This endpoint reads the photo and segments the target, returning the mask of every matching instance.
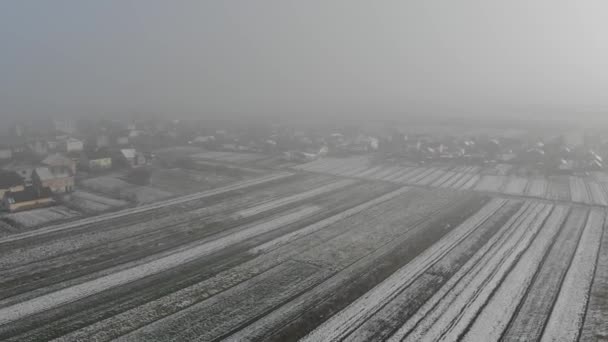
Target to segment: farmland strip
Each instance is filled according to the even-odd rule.
[[[464,314],[464,310],[484,287],[491,278],[506,261],[514,250],[518,247],[526,235],[526,229],[541,213],[547,211],[547,206],[539,204],[530,206],[521,216],[517,216],[507,223],[504,233],[500,235],[494,243],[488,245],[489,249],[482,249],[479,253],[479,258],[472,259],[457,278],[457,282],[437,293],[435,298],[430,301],[430,307],[416,314],[412,319],[412,323],[416,322],[415,327],[407,337],[406,341],[411,341],[440,339],[457,321]],[[410,323],[406,323],[406,326],[413,327]],[[482,255],[485,251],[489,255]],[[400,331],[398,335],[404,332]]]
[[[207,197],[256,185],[287,177],[293,174],[283,172],[278,174],[259,178],[242,182],[224,187],[172,199],[134,208],[127,209],[112,213],[97,216],[65,224],[43,228],[33,231],[19,234],[0,239],[0,245],[6,243],[52,232],[74,228],[93,223],[100,222],[107,220],[137,213],[141,213],[168,206],[169,205],[175,205],[194,200],[198,200]]]
[[[557,299],[543,334],[541,341],[577,341],[580,335],[592,280],[594,274],[605,218],[604,211],[592,210],[589,217],[571,265],[566,274]]]
[[[553,211],[534,240],[531,247],[527,249],[515,266],[504,279],[498,289],[491,297],[468,330],[462,341],[498,340],[507,326],[519,303],[524,296],[537,270],[559,231],[568,212],[568,208],[564,206],[558,206]]]
[[[534,281],[531,285],[516,314],[512,318],[508,328],[503,335],[502,340],[511,342],[526,340],[539,341],[554,302],[558,295],[560,285],[567,270],[578,243],[586,221],[588,210],[583,208],[573,208],[555,242],[549,252]]]
[[[257,215],[263,212],[275,209],[279,207],[287,205],[308,199],[330,192],[332,192],[341,188],[354,184],[356,181],[349,179],[344,179],[318,188],[306,191],[302,193],[296,194],[283,198],[276,199],[247,209],[241,210],[231,216],[235,218],[246,218]]]
[[[450,278],[446,284],[441,287],[438,291],[417,310],[389,340],[392,342],[400,341],[413,331],[429,313],[436,309],[435,308],[469,272],[481,262],[489,251],[504,243],[504,241],[514,229],[519,226],[520,222],[524,216],[527,216],[532,207],[532,202],[525,202],[520,208],[500,229],[484,246],[480,249]]]
[[[608,235],[606,223],[605,223],[596,271],[590,294],[589,302],[582,331],[580,338],[581,341],[595,341],[608,340],[608,249]]]
[[[26,316],[100,292],[104,290],[137,280],[149,275],[161,272],[205,255],[210,254],[228,246],[245,240],[254,236],[268,232],[290,223],[295,222],[303,217],[318,211],[319,207],[308,207],[295,212],[218,239],[144,264],[61,290],[11,306],[0,309],[0,325],[13,321]]]
[[[344,219],[381,203],[392,199],[405,193],[411,189],[408,187],[403,187],[399,189],[344,211],[338,214],[323,220],[314,224],[284,235],[252,249],[251,252],[254,253],[266,252],[277,247],[277,246],[289,243],[304,236],[311,234],[327,227]]]
[[[506,201],[495,199],[466,221],[445,236],[410,263],[392,275],[361,298],[333,317],[307,336],[304,341],[318,341],[322,339],[326,341],[335,341],[343,338],[386,303],[392,299],[400,290],[407,286],[419,275],[448,252],[457,244],[506,203]]]

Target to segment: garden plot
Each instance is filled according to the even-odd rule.
[[[592,181],[588,181],[587,184],[588,191],[591,196],[592,202],[594,204],[599,205],[606,206],[608,205],[608,201],[606,192],[605,192],[603,187],[597,182]]]
[[[585,182],[581,177],[577,177],[571,176],[569,179],[570,188],[572,201],[575,202],[590,204],[591,203],[591,199],[587,189]]]
[[[497,249],[520,223],[527,216],[534,210],[534,205],[529,202],[525,202],[514,215],[511,216],[499,229],[479,250],[475,251],[474,255],[450,277],[448,281],[427,300],[413,315],[409,316],[399,329],[393,334],[389,340],[391,342],[401,341],[413,334],[415,329],[419,329],[419,333],[423,333],[429,329],[432,323],[433,319],[426,316],[435,315],[435,321],[440,313],[436,308],[437,305],[449,306],[450,301],[445,299],[448,296],[453,296],[454,288],[481,262],[483,262],[489,251]]]
[[[431,184],[437,179],[441,177],[445,172],[443,169],[438,168],[434,168],[434,171],[424,178],[420,179],[416,184],[426,186]]]
[[[397,172],[393,173],[390,175],[384,178],[384,180],[396,183],[398,182],[398,179],[402,178],[402,177],[410,172],[410,171],[414,169],[410,167],[399,167]]]
[[[461,196],[461,201],[455,206],[450,205],[437,207],[438,203],[419,206],[413,201],[414,208],[407,206],[409,214],[400,219],[395,213],[391,215],[393,209],[388,209],[387,215],[382,213],[371,221],[384,225],[389,224],[397,227],[393,228],[386,227],[382,230],[413,226],[412,228],[378,248],[374,249],[366,247],[361,251],[351,251],[348,244],[349,236],[340,237],[346,249],[335,250],[335,257],[352,263],[337,274],[298,298],[230,337],[228,341],[291,340],[301,337],[310,329],[322,322],[324,317],[328,317],[360,296],[366,291],[407,263],[446,233],[446,222],[457,224],[468,217],[470,210],[474,211],[479,208],[477,201],[473,207],[469,196],[466,200]],[[336,267],[335,260],[327,258],[329,252],[327,248],[319,247],[325,257],[320,257],[310,250],[307,254],[314,259],[305,259],[313,262],[321,262],[326,267]],[[430,205],[436,208],[433,212],[426,215],[424,221],[416,223],[416,212],[431,210]],[[412,190],[411,196],[404,198],[416,197],[427,202],[434,199],[417,190]],[[370,224],[360,221],[370,219],[371,215],[368,214],[356,221],[358,231]],[[349,260],[353,253],[365,256],[357,260]],[[396,198],[393,202],[398,205],[400,201]],[[385,221],[387,217],[392,217],[389,222]],[[375,238],[369,242],[379,240]],[[366,251],[370,254],[362,254]]]
[[[336,341],[341,340],[395,297],[400,291],[408,286],[419,275],[448,253],[451,249],[466,237],[489,217],[505,204],[506,200],[493,200],[461,225],[449,233],[423,253],[359,299],[321,325],[307,336],[303,341]]]
[[[83,187],[104,194],[117,198],[129,200],[141,204],[147,204],[174,196],[174,194],[151,186],[139,186],[131,184],[119,178],[108,176],[103,176],[84,180],[82,183]]]
[[[329,273],[311,264],[290,261],[276,267],[207,300],[191,306],[184,310],[155,322],[120,338],[115,341],[209,341],[219,338],[244,323],[251,320],[311,287]]]
[[[474,190],[478,191],[491,192],[500,192],[502,189],[505,182],[507,178],[503,176],[491,175],[483,175],[482,177],[476,185]]]
[[[504,189],[504,193],[514,195],[520,195],[520,196],[524,195],[528,181],[526,178],[520,177],[513,177],[509,178],[506,184]]]
[[[357,158],[348,158],[342,160],[338,163],[336,167],[325,172],[335,175],[342,175],[342,176],[356,168],[360,168],[367,165],[367,159]]]
[[[455,177],[456,173],[451,171],[446,171],[442,176],[438,178],[430,184],[430,186],[435,187],[447,187],[443,184],[449,182],[449,180]]]
[[[299,210],[241,230],[233,234],[214,240],[202,243],[197,246],[188,248],[161,258],[92,280],[32,299],[7,307],[0,308],[0,325],[16,320],[20,318],[89,296],[111,288],[119,286],[155,274],[165,271],[184,263],[221,250],[255,236],[266,233],[302,219],[304,217],[312,214],[320,209],[316,207],[306,207]]]
[[[549,180],[548,190],[546,195],[548,199],[553,200],[571,201],[570,188],[570,183],[568,177],[551,177]]]
[[[385,166],[381,171],[372,175],[371,178],[378,180],[383,180],[387,177],[389,177],[398,172],[400,168],[395,166]]]
[[[409,179],[408,179],[407,183],[410,184],[416,184],[423,179],[431,174],[437,170],[434,168],[424,167],[422,172],[418,173]]]
[[[491,238],[502,225],[507,220],[518,210],[522,203],[518,201],[509,201],[508,203],[486,220],[477,228],[442,258],[419,277],[409,286],[358,328],[348,337],[348,341],[374,341],[387,339],[439,289],[452,277],[469,258]]]
[[[396,179],[395,178],[395,182],[407,184],[412,184],[411,179],[417,176],[421,173],[427,170],[424,168],[420,167],[416,167],[411,169]]]
[[[408,189],[404,188],[352,208],[348,210],[348,214],[340,213],[306,227],[306,234],[291,238],[288,244],[252,260],[223,272],[212,278],[149,303],[125,313],[99,323],[76,334],[78,340],[94,340],[101,336],[110,336],[101,339],[109,339],[114,338],[117,331],[127,332],[163,317],[232,287],[280,264],[302,253],[308,249],[341,234],[346,234],[356,224],[365,224],[362,228],[369,226],[364,223],[380,214],[375,214],[380,204],[404,193]]]
[[[72,193],[68,201],[70,206],[82,211],[89,213],[95,213],[107,211],[112,209],[124,207],[128,205],[128,202],[107,197],[82,190],[78,190]]]
[[[223,162],[227,162],[239,164],[244,164],[249,163],[267,158],[268,156],[262,154],[248,153],[229,152],[213,151],[204,152],[192,155],[193,158],[198,159],[205,159]]]
[[[546,179],[544,178],[536,177],[538,178],[533,178],[528,184],[528,186],[525,193],[528,196],[540,198],[545,198],[547,190],[548,183]]]
[[[31,228],[64,220],[73,219],[81,215],[79,213],[64,206],[52,206],[54,207],[43,208],[8,214],[5,217],[26,228]]]
[[[239,178],[216,172],[193,170],[175,168],[173,169],[162,169],[153,171],[150,183],[154,187],[167,192],[175,194],[184,194],[201,191],[226,185],[238,180]]]
[[[515,221],[507,223],[506,228],[509,232],[501,237],[489,252],[482,258],[482,262],[477,263],[473,266],[465,265],[462,270],[470,270],[460,278],[456,284],[451,286],[445,293],[439,292],[432,298],[430,303],[436,303],[428,313],[421,318],[416,316],[412,319],[420,320],[404,341],[434,341],[455,339],[463,333],[494,290],[498,287],[503,277],[520,255],[527,247],[551,209],[549,205],[540,204],[534,205],[521,216],[516,218]],[[475,263],[474,258],[470,262]]]
[[[553,304],[558,295],[561,283],[576,249],[580,236],[585,224],[588,213],[587,209],[581,208],[574,208],[568,217],[562,229],[553,246],[547,255],[546,260],[540,268],[524,299],[519,304],[520,308],[514,315],[508,328],[503,335],[503,341],[511,342],[526,340],[536,341],[540,340],[546,321],[550,314]]]
[[[537,269],[541,264],[546,253],[550,248],[555,237],[558,233],[568,213],[568,208],[564,206],[557,206],[553,211],[534,240],[531,246],[526,250],[513,268],[501,282],[498,288],[484,306],[464,336],[463,341],[477,341],[484,340],[495,341],[499,340],[508,325],[520,302],[524,296],[534,277]]]
[[[315,197],[338,190],[345,187],[356,183],[356,180],[345,179],[347,180],[342,180],[322,186],[321,187],[283,198],[272,200],[262,204],[236,212],[232,217],[237,218],[246,218],[254,216],[264,212],[270,211],[280,207]]]
[[[581,332],[580,341],[591,341],[595,340],[608,339],[608,248],[608,233],[605,221],[602,237],[593,283],[589,295],[587,310],[583,327]]]
[[[542,337],[541,341],[578,341],[583,323],[590,290],[593,278],[605,220],[605,212],[598,210],[592,210],[590,214],[571,264],[561,286],[559,295],[556,300]]]

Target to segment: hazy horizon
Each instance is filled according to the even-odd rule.
[[[274,1],[222,2],[101,1],[5,2],[0,5],[0,41],[4,50],[0,62],[0,117],[159,115],[170,117],[280,117],[401,118],[409,116],[535,119],[559,118],[572,120],[605,121],[608,104],[608,45],[604,36],[608,26],[604,17],[608,4],[598,1],[577,1],[520,0],[505,2],[473,1],[447,2],[433,1],[407,2],[395,1],[370,2]]]

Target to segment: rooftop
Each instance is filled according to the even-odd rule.
[[[11,191],[5,193],[5,197],[10,198],[13,203],[18,203],[30,201],[38,199],[51,198],[52,194],[51,190],[47,187],[40,188],[38,189],[32,186],[28,186],[22,191],[13,192]]]
[[[16,172],[12,171],[8,171],[0,170],[0,189],[5,189],[16,186],[25,184],[24,183],[24,181]]]

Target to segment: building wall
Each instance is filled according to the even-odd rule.
[[[69,152],[79,152],[83,150],[84,146],[82,141],[66,141],[66,151]]]
[[[50,198],[44,198],[40,199],[17,203],[5,203],[5,205],[8,209],[9,211],[13,212],[30,209],[45,207],[53,203],[53,200]]]
[[[73,191],[74,187],[74,177],[66,177],[64,178],[58,178],[49,180],[41,181],[42,187],[46,187],[50,188],[53,193],[64,193]]]

